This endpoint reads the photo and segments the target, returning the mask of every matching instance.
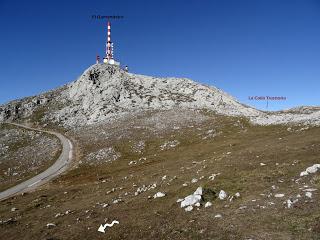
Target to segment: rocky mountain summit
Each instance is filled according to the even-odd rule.
[[[200,109],[207,109],[212,110],[220,114],[233,115],[255,116],[259,114],[257,110],[243,105],[238,102],[231,96],[216,88],[204,86],[185,78],[158,78],[128,73],[116,67],[103,64],[93,66],[86,70],[78,80],[68,86],[66,93],[69,100],[72,104],[58,112],[54,117],[65,116],[69,119],[74,117],[82,122],[86,122],[91,123],[103,120],[111,115],[121,112],[148,110],[163,110],[175,108]]]
[[[288,121],[300,123],[311,119],[311,123],[319,124],[319,110],[309,112],[304,109],[303,113],[297,111],[278,113],[271,115],[240,103],[230,95],[215,87],[206,86],[185,78],[159,78],[129,73],[124,71],[118,67],[106,64],[95,64],[87,69],[77,80],[55,90],[36,96],[10,102],[4,105],[0,106],[0,121],[7,121],[21,119],[29,119],[54,122],[67,126],[78,126],[97,123],[123,113],[150,110],[165,110],[177,108],[182,109],[206,109],[222,115],[233,116],[241,116],[248,117],[254,123],[262,124],[287,123]]]

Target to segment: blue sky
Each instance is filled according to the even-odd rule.
[[[1,32],[0,43],[0,103],[49,90],[74,80],[88,67],[95,62],[96,54],[104,55],[106,34],[105,21],[92,19],[91,15],[123,15],[124,19],[112,21],[112,37],[115,49],[115,58],[128,65],[132,72],[155,76],[165,76],[186,77],[205,84],[216,86],[236,97],[239,101],[263,109],[267,106],[265,101],[249,101],[248,96],[285,96],[287,101],[269,101],[269,110],[282,109],[300,105],[320,105],[320,1],[314,0],[202,0],[120,1],[99,1],[95,0],[85,1],[40,1],[32,0],[24,1],[0,0],[0,26]]]

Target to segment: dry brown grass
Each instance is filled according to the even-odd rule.
[[[304,178],[298,183],[293,182],[299,177],[299,173],[307,167],[319,161],[320,145],[320,128],[313,128],[306,131],[288,132],[286,126],[252,126],[244,119],[211,116],[212,118],[196,124],[192,128],[185,125],[176,130],[172,129],[155,133],[149,129],[130,129],[130,133],[121,138],[87,138],[98,135],[82,134],[68,132],[77,139],[80,158],[103,147],[112,146],[123,155],[114,162],[92,166],[82,164],[35,192],[3,201],[0,210],[1,220],[16,219],[12,222],[0,224],[1,231],[0,236],[4,239],[250,239],[319,239],[319,196],[316,190],[311,201],[303,196],[293,208],[287,209],[282,202],[302,192],[301,187],[306,184],[316,188],[320,187],[319,174]],[[200,185],[218,192],[223,188],[229,195],[240,191],[241,197],[231,202],[215,199],[211,208],[201,207],[190,212],[186,212],[176,203],[177,199],[191,194]],[[145,140],[146,148],[142,154],[132,152],[132,143],[141,139]],[[105,235],[97,231],[99,225],[106,222],[110,223],[115,218],[120,224],[108,229]],[[170,150],[161,151],[160,147],[166,140],[178,140],[181,144]],[[157,188],[134,196],[136,189],[144,184],[148,185],[157,182]],[[211,128],[223,133],[214,138],[202,139]],[[158,191],[165,192],[167,197],[156,199],[147,199]],[[139,159],[146,156],[146,161],[133,165],[127,165],[130,161]],[[266,197],[270,193],[285,193],[285,198]],[[121,123],[117,126],[105,126],[115,132],[120,131]],[[63,213],[70,209],[73,213],[55,218],[56,213]],[[214,173],[221,173],[213,182],[207,178]],[[57,224],[55,228],[47,229],[46,224],[50,222]],[[112,201],[120,197],[124,201],[114,205]],[[198,178],[205,176],[196,183],[190,183],[192,178]],[[109,207],[104,208],[97,203],[110,203]],[[217,213],[222,214],[223,218],[214,218]],[[11,207],[16,207],[20,210],[10,212]],[[168,176],[165,181],[160,180],[164,175]],[[272,190],[271,185],[276,185],[278,189]],[[189,182],[187,187],[182,186],[184,182]],[[267,166],[259,166],[262,161]],[[175,180],[168,182],[175,175]],[[114,188],[114,192],[107,193]],[[241,210],[241,206],[248,207]]]

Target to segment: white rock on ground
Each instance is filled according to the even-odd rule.
[[[202,197],[203,191],[202,187],[198,187],[194,193],[184,198],[180,205],[182,209],[183,208],[189,206],[195,205],[196,206],[200,206],[200,202]]]
[[[193,205],[201,201],[201,195],[197,195],[191,194],[193,195],[190,195],[186,197],[185,198],[181,203],[181,208],[182,208]]]
[[[122,202],[122,199],[118,198],[120,199],[115,199],[113,202],[113,204],[116,204]]]
[[[320,170],[320,164],[314,164],[313,166],[309,167],[304,171],[300,173],[301,178],[303,176],[307,176],[307,175],[315,173],[319,170]]]
[[[293,203],[289,198],[287,201],[287,207],[290,208],[291,208]]]
[[[306,192],[305,195],[306,197],[311,198],[312,198],[312,192]]]
[[[293,200],[293,201],[290,199],[288,199],[286,203],[287,203],[287,207],[290,208],[294,205],[292,204],[296,204],[294,203],[298,202],[298,199]]]
[[[153,197],[154,198],[160,198],[166,196],[166,194],[161,192],[157,192]]]
[[[275,194],[274,196],[277,198],[281,198],[285,196],[285,194]]]
[[[61,213],[57,213],[55,216],[55,218],[57,218],[62,216],[65,215]]]
[[[56,226],[57,225],[53,223],[49,223],[45,226],[47,226],[47,228],[52,228]]]
[[[205,208],[213,206],[212,205],[212,203],[210,202],[206,202],[205,207]]]
[[[218,196],[220,200],[224,200],[227,196],[227,193],[223,190],[222,189],[219,193],[219,196]]]
[[[310,192],[317,191],[317,189],[315,188],[309,188],[302,190],[305,192]]]

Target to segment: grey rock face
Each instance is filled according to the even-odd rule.
[[[218,89],[213,87],[208,87],[184,78],[158,78],[128,73],[122,70],[117,67],[105,64],[96,64],[87,69],[79,79],[69,85],[66,91],[69,101],[73,103],[54,114],[53,119],[62,118],[66,125],[83,124],[89,124],[101,121],[117,113],[122,112],[148,110],[170,109],[174,108],[209,109],[221,114],[233,115],[254,116],[259,114],[259,111],[241,104],[229,95]]]
[[[43,94],[39,96],[33,97],[11,102],[5,105],[0,106],[0,121],[8,121],[23,118],[35,118],[36,115],[38,120],[55,122],[69,127],[76,126],[81,126],[100,122],[111,118],[116,115],[123,113],[151,110],[186,109],[207,109],[223,115],[234,116],[244,116],[250,118],[252,122],[262,124],[287,123],[287,119],[289,113],[279,113],[271,115],[242,104],[237,101],[231,96],[217,88],[206,86],[185,78],[158,78],[147,76],[134,74],[123,71],[119,67],[106,64],[95,64],[87,69],[77,80],[63,87]],[[297,122],[305,121],[305,113],[302,118],[297,117],[301,113],[290,113],[289,121],[294,123],[294,119],[298,119]],[[320,111],[317,111],[311,115],[318,117]]]
[[[45,98],[34,98],[27,102],[20,101],[16,101],[12,102],[6,106],[0,107],[0,120],[6,120],[10,119],[13,120],[26,116],[30,115],[37,106],[44,104],[48,101],[48,99],[44,97]]]

